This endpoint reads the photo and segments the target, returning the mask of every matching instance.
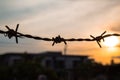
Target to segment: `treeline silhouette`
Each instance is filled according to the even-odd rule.
[[[43,67],[40,62],[42,60],[41,56],[40,58],[37,58],[33,60],[31,56],[27,54],[23,54],[22,59],[23,57],[22,61],[21,61],[17,63],[16,61],[16,63],[12,65],[8,65],[8,63],[4,62],[3,61],[4,56],[0,56],[0,80],[37,80],[37,79],[40,74],[44,74],[48,76],[47,77],[50,79],[48,80],[58,80],[57,77],[56,72],[54,70],[47,68]]]
[[[37,58],[33,60],[29,55],[25,54],[24,56],[23,54],[23,59],[22,61],[18,63],[16,62],[15,64],[11,65],[9,65],[3,62],[2,59],[4,57],[0,57],[0,80],[37,80],[37,77],[41,74],[43,74],[47,76],[48,80],[66,80],[65,78],[66,74],[66,70],[64,68],[61,72],[57,73],[54,69],[46,67],[43,67],[40,62],[43,58],[41,57]],[[103,80],[119,80],[120,78],[120,64],[103,65],[99,63],[95,63],[94,61],[94,63],[90,62],[91,63],[79,63],[79,65],[78,65],[72,69],[71,68],[71,72],[72,74],[74,79],[71,80],[100,80],[102,79],[97,79],[101,75],[105,77],[105,79]],[[58,74],[60,73],[61,75]]]

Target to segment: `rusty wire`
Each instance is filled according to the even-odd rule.
[[[0,30],[0,34],[4,34],[6,38],[7,36],[10,40],[12,37],[15,37],[16,41],[17,44],[18,42],[18,36],[20,38],[24,37],[33,39],[38,40],[48,41],[52,41],[53,42],[52,46],[53,46],[58,43],[64,42],[65,45],[67,45],[67,41],[96,41],[100,48],[102,48],[101,44],[100,43],[102,39],[104,42],[104,38],[112,36],[120,36],[120,34],[106,34],[105,36],[106,31],[105,31],[99,36],[93,37],[95,36],[90,35],[91,38],[77,38],[79,39],[72,38],[66,39],[62,37],[59,35],[56,37],[49,38],[45,38],[37,36],[33,36],[28,34],[24,34],[16,31],[18,31],[19,24],[17,24],[15,31],[14,29],[10,29],[8,26],[4,26],[9,30],[7,31]]]

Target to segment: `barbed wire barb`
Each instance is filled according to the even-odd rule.
[[[103,35],[107,32],[105,31],[99,36],[95,37],[91,35],[89,36],[93,38],[93,40],[95,40],[98,44],[101,49],[102,47],[100,43],[102,39],[104,43],[104,40],[105,42]]]
[[[12,37],[15,37],[16,42],[18,45],[18,37],[20,37],[20,34],[19,36],[17,31],[18,31],[19,24],[17,24],[15,31],[14,29],[10,29],[7,25],[5,26],[8,30],[9,31],[6,31],[5,35],[4,33],[5,37],[7,36],[10,40]]]
[[[53,42],[52,46],[55,46],[53,45],[59,43],[64,42],[65,46],[67,44],[64,38],[60,38],[62,37],[59,35],[58,36],[54,38],[55,37],[52,38]]]

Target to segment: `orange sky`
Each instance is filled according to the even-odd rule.
[[[120,10],[120,1],[118,0],[33,0],[11,0],[13,1],[7,0],[1,0],[0,5],[0,29],[4,30],[8,30],[3,26],[7,25],[11,27],[11,28],[15,28],[17,23],[21,24],[18,31],[22,33],[25,33],[39,36],[44,37],[48,37],[50,38],[58,36],[56,35],[61,35],[62,37],[69,38],[91,38],[90,35],[97,36],[99,35],[106,30],[108,34],[109,33],[115,33],[113,32],[119,33],[120,31],[120,22],[119,24],[120,18],[120,14],[119,16]],[[44,51],[52,51],[50,50],[59,51],[63,51],[64,47],[63,43],[55,45],[54,47],[51,46],[52,42],[37,41],[29,39],[23,38],[24,39],[19,39],[19,44],[15,44],[15,42],[14,37],[10,40],[2,35],[0,35],[0,53],[11,52],[23,52],[25,51],[30,52],[34,52],[36,53]],[[103,46],[103,48],[99,48],[99,47],[96,42],[68,42],[68,49],[67,54],[71,54],[76,55],[76,54],[81,55],[91,55],[96,61],[101,62],[105,64],[110,62],[112,56],[118,56],[120,55],[119,46],[116,47],[115,50],[111,51],[107,47]],[[116,62],[120,59],[115,59]]]

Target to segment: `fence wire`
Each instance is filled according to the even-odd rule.
[[[104,38],[112,36],[120,36],[120,34],[104,34],[107,32],[105,31],[100,35],[95,37],[92,35],[89,36],[92,38],[76,38],[78,39],[74,38],[71,38],[67,39],[62,37],[59,35],[55,37],[49,38],[45,38],[37,36],[34,36],[29,34],[25,34],[18,32],[18,29],[19,25],[18,23],[15,30],[10,28],[6,25],[5,27],[7,28],[7,31],[0,30],[0,34],[4,34],[6,38],[7,36],[10,40],[12,37],[15,37],[16,42],[18,45],[18,38],[23,38],[24,37],[33,39],[38,40],[48,41],[52,41],[53,42],[52,46],[54,46],[54,45],[59,43],[64,42],[65,45],[67,45],[67,42],[70,41],[70,42],[75,41],[96,41],[100,48],[102,48],[101,43],[100,45],[101,40],[105,41]]]

